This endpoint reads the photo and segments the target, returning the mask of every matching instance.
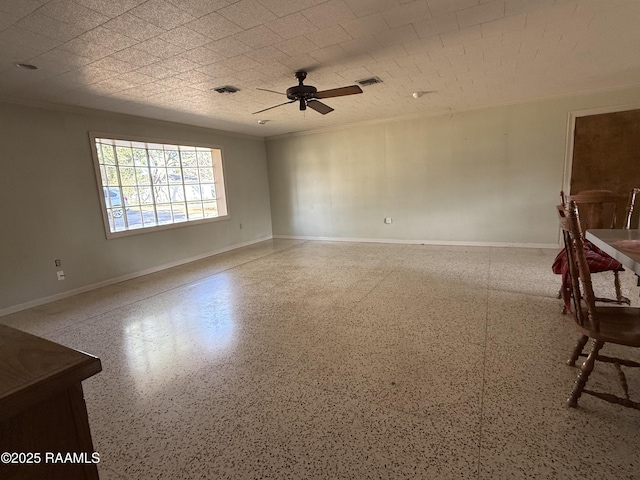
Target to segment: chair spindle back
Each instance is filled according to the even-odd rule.
[[[633,216],[636,198],[640,192],[640,188],[635,188],[630,192],[629,201],[627,207],[625,223],[624,228],[628,230],[631,229],[632,218]]]
[[[595,331],[599,331],[599,327],[591,276],[585,253],[584,239],[577,206],[575,200],[569,200],[565,210],[558,209],[560,221],[564,236],[572,288],[572,294],[574,307],[573,312],[575,320],[580,326],[586,327],[588,322]],[[586,313],[582,307],[582,299],[586,305]]]
[[[617,218],[618,206],[624,204],[626,197],[616,194],[609,190],[589,190],[565,197],[565,203],[572,200],[576,203],[580,213],[581,226],[584,231],[591,229],[601,229],[616,228]]]

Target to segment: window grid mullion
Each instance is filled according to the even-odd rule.
[[[124,226],[125,230],[129,230],[128,220],[126,210],[126,198],[123,191],[122,186],[122,180],[120,170],[120,162],[118,157],[117,150],[115,145],[111,145],[114,154],[114,158],[116,166],[116,171],[118,184],[118,188],[120,193],[120,197],[122,205],[121,206],[123,214],[121,218],[123,218]],[[115,216],[114,218],[114,227],[115,225]],[[113,214],[113,207],[112,209],[112,216]]]
[[[140,195],[140,186],[137,175],[137,168],[134,155],[133,148],[131,142],[129,148],[130,149],[134,179],[135,188],[137,193],[137,198],[138,204],[137,208],[140,213],[142,227],[144,227],[144,215],[143,206],[141,202]]]
[[[171,210],[172,217],[175,221],[174,197],[174,188],[171,183],[170,173],[170,168],[166,160],[167,156],[165,154],[165,164],[167,172],[167,182],[169,198],[169,202]],[[163,147],[164,152],[170,151]]]
[[[151,171],[151,160],[149,154],[148,146],[145,143],[145,153],[147,160],[147,168],[149,176],[149,182],[152,201],[153,208],[155,219],[155,223],[159,225],[159,220],[156,202],[156,199],[153,179]]]
[[[182,152],[179,146],[178,147],[178,156],[180,164],[180,173],[182,188],[184,199],[184,204],[187,220],[190,220],[189,209],[188,203],[187,200],[186,188],[184,178],[184,172],[182,158]]]

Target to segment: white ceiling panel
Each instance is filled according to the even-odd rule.
[[[306,34],[305,37],[310,40],[319,48],[324,48],[351,40],[353,38],[339,25],[334,25],[334,26]]]
[[[254,49],[259,49],[268,47],[283,40],[284,37],[280,35],[274,30],[261,25],[234,35],[234,38]]]
[[[23,29],[49,37],[57,40],[68,41],[78,36],[87,30],[68,23],[56,20],[38,13],[34,13],[23,18],[15,23],[15,27]]]
[[[194,16],[164,0],[149,0],[130,10],[131,14],[147,22],[164,29],[171,29],[189,22],[195,19]]]
[[[63,41],[54,39],[34,32],[13,26],[12,26],[0,32],[0,44],[19,45],[27,47],[42,53],[46,52],[63,43]]]
[[[135,47],[130,47],[119,51],[108,57],[117,59],[136,67],[141,67],[159,62],[161,59]]]
[[[131,72],[134,66],[129,62],[118,59],[113,56],[105,57],[97,61],[91,63],[91,66],[102,70],[106,70],[120,74]]]
[[[10,14],[5,12],[0,11],[0,31],[1,31],[17,23],[19,19],[19,17]]]
[[[356,17],[363,17],[386,10],[397,7],[403,3],[399,1],[379,0],[345,0],[346,4]]]
[[[266,23],[276,18],[274,14],[256,0],[241,0],[219,10],[220,14],[226,18],[244,29],[252,28],[258,25]]]
[[[84,30],[88,30],[97,27],[110,19],[110,17],[92,10],[70,0],[51,0],[37,9],[37,13],[65,23],[68,23]]]
[[[165,32],[166,30],[152,24],[144,19],[135,16],[127,12],[106,22],[103,26],[108,29],[115,32],[129,37],[139,41],[142,41],[153,38]]]
[[[355,14],[354,14],[343,0],[330,0],[304,10],[302,12],[317,28],[325,28],[341,22],[352,20],[356,18]]]
[[[385,30],[374,35],[382,45],[398,45],[418,39],[418,37],[413,25],[404,25],[406,26],[397,27],[390,30]]]
[[[10,100],[67,104],[127,113],[262,136],[414,114],[432,114],[640,84],[640,57],[636,52],[640,39],[640,3],[636,0],[0,0],[0,96]],[[258,116],[268,122],[260,127],[253,112],[282,103],[286,89],[298,83],[293,73],[300,68],[309,72],[304,83],[322,90],[345,86],[367,77],[378,76],[384,83],[363,87],[363,94],[325,99],[335,111],[323,116],[311,109],[301,112],[297,103],[268,110]],[[217,94],[212,88],[229,85],[240,89],[235,94]],[[30,63],[40,68],[34,71],[16,67],[16,63]],[[431,92],[416,99],[411,94],[416,91]]]
[[[244,54],[252,50],[250,46],[233,37],[228,37],[209,43],[205,47],[227,58],[230,58],[235,56]]]
[[[234,0],[167,0],[172,4],[181,9],[197,17],[211,13],[231,4]],[[141,3],[146,0],[134,0]]]
[[[185,26],[180,26],[158,36],[163,40],[187,50],[210,43],[211,38],[201,34]]]
[[[505,9],[504,0],[495,0],[493,1],[458,11],[457,14],[459,26],[462,28],[477,25],[499,19],[504,17],[505,13]]]
[[[302,36],[300,36],[295,38],[281,42],[280,42],[274,46],[291,57],[305,54],[305,52],[309,52],[314,50],[318,48],[312,41]]]
[[[87,64],[91,63],[91,60],[85,57],[80,56],[58,49],[52,49],[34,58],[32,62],[42,69],[54,71],[58,73],[63,73]]]
[[[452,13],[476,6],[480,3],[478,0],[427,0],[428,6],[433,17],[449,13]]]
[[[383,11],[382,15],[384,19],[391,28],[407,25],[431,18],[431,15],[426,0],[415,0],[411,2],[398,6],[394,6]]]
[[[213,40],[217,40],[242,31],[240,27],[218,13],[212,12],[193,21],[188,24],[188,27],[204,35]]]
[[[317,27],[303,15],[300,13],[295,13],[285,17],[279,18],[271,21],[266,24],[272,31],[276,33],[284,39],[289,39],[309,33],[317,30]]]
[[[4,12],[12,15],[19,18],[27,15],[43,5],[50,0],[23,0],[19,1],[11,0],[0,0],[0,12]]]
[[[423,38],[441,34],[457,30],[459,28],[457,16],[453,13],[445,13],[432,18],[416,22],[413,25],[419,37]]]
[[[317,3],[313,0],[259,0],[260,3],[268,9],[275,15],[278,17],[283,17],[315,5]]]
[[[113,17],[120,15],[137,6],[145,2],[147,0],[74,0],[74,2],[90,9],[108,16]]]
[[[210,49],[203,46],[188,50],[180,54],[181,58],[187,59],[202,66],[208,65],[217,62],[224,60],[226,57],[213,51]]]
[[[345,31],[353,38],[358,38],[363,36],[375,34],[375,33],[387,30],[389,26],[380,13],[375,13],[349,21],[339,23]]]

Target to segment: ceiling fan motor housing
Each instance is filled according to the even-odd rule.
[[[312,97],[317,91],[316,87],[312,86],[302,85],[297,85],[287,89],[286,92],[287,97],[291,100],[298,100],[302,98],[308,99]]]

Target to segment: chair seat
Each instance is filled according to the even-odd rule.
[[[590,273],[597,273],[607,271],[611,271],[615,272],[624,271],[622,264],[601,250],[590,242],[584,240],[584,249]],[[553,273],[562,275],[562,282],[560,294],[564,301],[566,311],[571,311],[571,298],[570,287],[571,283],[569,273],[569,265],[567,259],[567,253],[564,248],[557,255],[552,266]],[[608,299],[603,299],[599,298],[600,301],[608,301]]]
[[[607,271],[624,271],[623,265],[587,240],[584,240],[584,250],[590,273],[597,273]],[[568,266],[566,250],[562,249],[557,255],[552,266],[553,273],[558,274],[568,275],[569,268]]]
[[[599,333],[590,328],[576,324],[577,328],[586,336],[605,342],[612,342],[618,344],[634,347],[640,347],[640,308],[628,307],[605,306],[597,308],[597,313],[600,324]],[[584,318],[588,318],[587,308],[583,308]]]

